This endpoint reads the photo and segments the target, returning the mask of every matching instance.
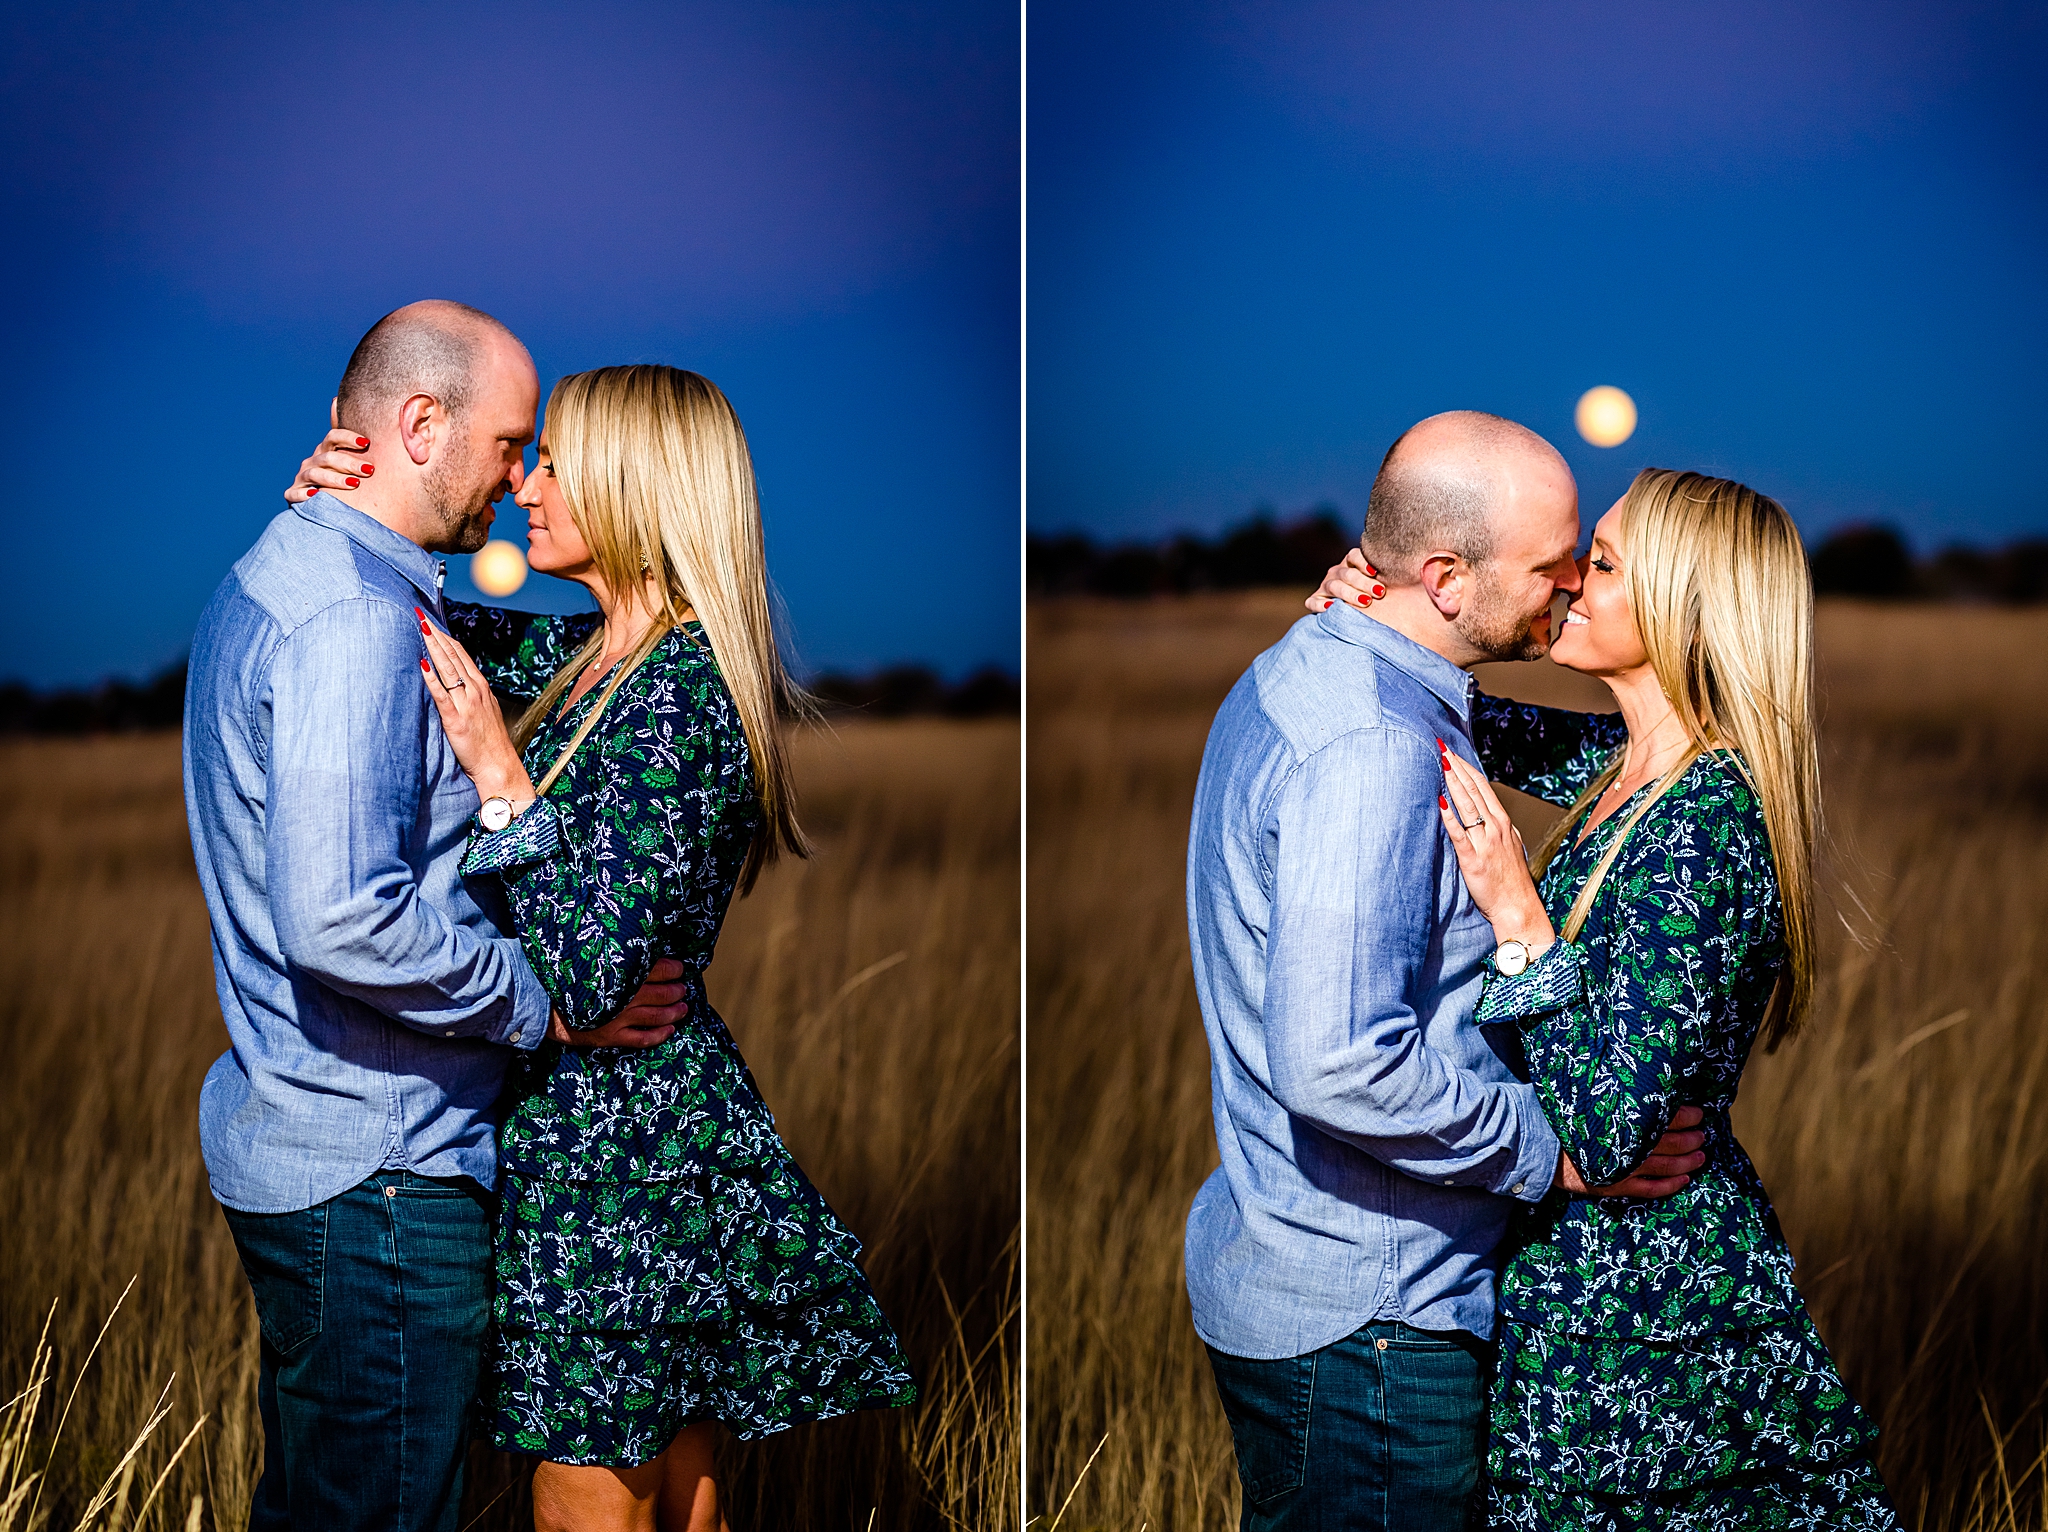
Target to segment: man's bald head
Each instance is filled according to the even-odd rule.
[[[1503,417],[1479,411],[1451,411],[1424,419],[1397,438],[1384,457],[1369,498],[1361,548],[1377,567],[1402,581],[1413,580],[1420,565],[1432,552],[1452,551],[1476,568],[1492,559],[1498,543],[1497,513],[1507,508],[1516,473],[1561,474],[1569,481],[1569,470],[1554,447],[1533,431]]]
[[[338,424],[367,434],[380,430],[406,398],[423,394],[436,399],[451,418],[462,416],[475,399],[490,367],[506,346],[524,356],[524,348],[500,321],[476,308],[448,300],[426,300],[405,306],[381,318],[361,339],[346,368],[336,396]]]

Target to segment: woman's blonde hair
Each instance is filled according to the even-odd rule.
[[[1695,473],[1649,468],[1636,477],[1623,501],[1619,521],[1624,585],[1649,661],[1684,730],[1689,750],[1623,824],[1575,900],[1561,934],[1569,941],[1582,929],[1595,895],[1629,833],[1699,755],[1718,753],[1744,775],[1761,803],[1779,882],[1787,963],[1762,1030],[1771,1049],[1795,1032],[1811,1004],[1815,966],[1815,849],[1821,830],[1821,803],[1812,678],[1812,586],[1801,538],[1782,505],[1742,484]],[[1620,751],[1537,848],[1533,861],[1538,877],[1625,766]]]
[[[642,364],[602,368],[561,378],[545,412],[549,453],[564,499],[605,583],[614,593],[635,590],[652,576],[654,619],[540,785],[544,793],[591,731],[610,698],[653,649],[693,611],[733,701],[748,743],[762,820],[744,864],[738,891],[749,892],[761,867],[784,851],[807,857],[811,849],[796,817],[790,765],[781,727],[783,715],[807,716],[813,709],[782,664],[773,633],[757,489],[744,432],[730,402],[708,378],[676,367]],[[522,750],[605,641],[600,627],[518,721],[513,738]]]

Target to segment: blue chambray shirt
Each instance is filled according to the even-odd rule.
[[[200,1094],[200,1137],[215,1197],[231,1209],[266,1213],[302,1210],[352,1187],[382,1167],[496,1184],[495,1105],[512,1052],[537,1046],[547,1031],[550,999],[522,955],[494,879],[467,884],[458,872],[479,796],[453,754],[422,681],[416,605],[440,615],[439,566],[421,547],[324,493],[278,516],[222,583],[201,617],[191,652],[184,731],[184,784],[195,858],[211,921],[217,987],[232,1048],[211,1067]]]
[[[1211,727],[1198,783],[1189,844],[1188,897],[1194,975],[1212,1059],[1213,1116],[1222,1163],[1198,1191],[1187,1223],[1186,1272],[1194,1319],[1203,1341],[1229,1355],[1268,1360],[1306,1355],[1377,1319],[1492,1336],[1496,1252],[1515,1199],[1534,1204],[1550,1189],[1560,1148],[1531,1088],[1515,1079],[1512,1029],[1478,1028],[1473,1018],[1494,933],[1467,893],[1436,805],[1443,783],[1436,739],[1477,763],[1468,728],[1473,683],[1462,670],[1365,614],[1335,606],[1301,620],[1234,685]]]

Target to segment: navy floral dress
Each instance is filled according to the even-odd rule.
[[[1898,1524],[1870,1458],[1876,1430],[1846,1390],[1793,1284],[1793,1260],[1758,1175],[1729,1128],[1729,1108],[1785,960],[1779,895],[1762,806],[1732,757],[1700,757],[1633,829],[1575,942],[1558,942],[1516,978],[1489,972],[1477,1019],[1518,1024],[1534,1086],[1564,1146],[1592,1185],[1622,1180],[1650,1151],[1680,1104],[1703,1107],[1707,1161],[1682,1192],[1661,1201],[1575,1199],[1558,1192],[1521,1214],[1500,1274],[1497,1372],[1491,1402],[1489,1524],[1509,1528],[1743,1532],[1780,1528],[1895,1529]],[[1619,716],[1567,712],[1479,698],[1474,741],[1491,778],[1558,804],[1572,803],[1626,738]],[[1560,930],[1577,893],[1642,794],[1555,857],[1539,891]]]
[[[691,1014],[668,1042],[650,1050],[542,1048],[516,1068],[501,1132],[494,1338],[480,1404],[499,1448],[567,1463],[630,1466],[655,1458],[684,1425],[718,1419],[745,1440],[854,1410],[907,1404],[916,1396],[905,1359],[857,1263],[861,1248],[790,1157],[726,1027],[706,999],[703,977],[760,816],[745,735],[700,627],[672,630],[620,690],[547,795],[500,833],[474,830],[463,872],[501,878],[528,958],[570,1030],[591,1030],[616,1015],[660,956],[683,962]],[[448,602],[450,628],[502,694],[534,697],[590,633],[597,619],[544,617]],[[606,689],[602,682],[538,730],[524,757],[537,783]]]

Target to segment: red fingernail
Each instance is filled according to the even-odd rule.
[[[1364,605],[1368,604],[1369,598],[1365,596],[1360,596],[1358,599],[1359,604]]]
[[[1385,586],[1376,584],[1371,589],[1371,594],[1374,599],[1379,599],[1384,597],[1385,593]]]
[[[374,465],[367,463],[361,464],[360,473],[366,476],[374,473]]]
[[[355,444],[360,448],[365,448],[370,444],[368,438],[359,436],[355,440]]]
[[[420,662],[420,666],[424,674],[431,674],[431,668],[428,661],[423,658]]]
[[[359,487],[359,480],[355,477],[346,477],[345,482],[346,486],[352,488]]]
[[[424,610],[415,605],[414,610],[417,619],[423,622],[425,621]]]
[[[1447,810],[1449,806],[1446,797],[1439,795],[1439,803],[1440,809]]]
[[[1369,563],[1369,561],[1364,564],[1365,571],[1368,575],[1377,576],[1377,569]]]

